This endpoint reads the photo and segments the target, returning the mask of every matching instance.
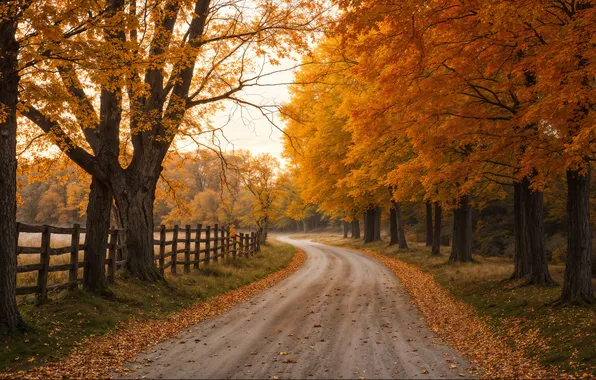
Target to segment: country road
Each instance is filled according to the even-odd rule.
[[[292,244],[306,252],[307,260],[300,270],[274,287],[263,292],[249,301],[220,316],[191,327],[178,338],[161,343],[138,355],[137,362],[129,365],[128,376],[134,378],[316,378],[456,378],[462,375],[469,377],[467,361],[441,342],[426,326],[421,314],[410,302],[410,298],[396,276],[385,266],[371,257],[354,251],[281,236],[280,241]]]

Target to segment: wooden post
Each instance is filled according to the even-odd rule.
[[[229,256],[231,245],[231,239],[229,226],[226,230],[226,254]]]
[[[237,254],[237,234],[235,234],[232,239],[233,239],[232,253],[233,257],[235,258]]]
[[[185,274],[190,272],[190,260],[191,238],[191,227],[190,225],[186,225],[185,232],[186,233],[185,240],[185,255],[184,270]]]
[[[218,224],[215,224],[214,229],[214,246],[213,250],[214,254],[214,261],[217,262],[218,262],[218,255],[219,241],[218,236],[219,228]]]
[[[207,264],[208,265],[210,261],[210,238],[211,234],[210,231],[210,226],[207,226],[206,228],[206,232],[205,255],[205,264]]]
[[[200,248],[201,242],[200,244],[201,237],[201,233],[202,225],[198,223],[197,227],[197,231],[195,237],[195,242],[194,259],[194,263],[193,268],[195,269],[199,269],[200,252]]]
[[[246,234],[245,236],[244,249],[245,257],[249,257],[250,253],[250,238],[249,234]]]
[[[159,268],[162,276],[164,275],[165,257],[165,253],[166,231],[166,226],[161,224],[160,229],[160,233],[159,254]]]
[[[251,253],[253,256],[256,252],[256,234],[257,233],[253,232],[251,234]]]
[[[172,274],[176,274],[177,259],[177,254],[178,236],[179,226],[175,224],[174,229],[172,243],[171,267],[171,272]]]
[[[71,237],[71,243],[72,249],[70,259],[70,263],[72,266],[69,272],[69,282],[73,284],[71,284],[71,289],[76,289],[78,285],[77,281],[78,279],[78,263],[80,244],[80,224],[74,224],[74,230]]]
[[[115,283],[115,275],[117,264],[116,252],[118,236],[118,231],[116,227],[110,231],[108,258],[110,261],[108,267],[108,279],[109,283]]]
[[[40,255],[40,260],[41,268],[38,273],[38,287],[39,295],[38,300],[42,301],[43,300],[47,299],[47,290],[48,274],[50,262],[50,255],[51,249],[50,245],[51,239],[51,235],[50,226],[44,224],[43,228],[41,245],[42,251]]]
[[[244,233],[240,233],[239,241],[240,245],[240,255],[245,255],[245,248],[244,244],[245,240],[244,237]]]

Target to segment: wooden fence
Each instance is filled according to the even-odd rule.
[[[79,256],[86,248],[81,235],[87,231],[76,223],[70,228],[55,227],[46,225],[40,226],[17,223],[19,238],[21,233],[30,233],[41,234],[40,243],[35,246],[17,246],[17,258],[27,256],[33,258],[33,263],[27,260],[17,266],[17,274],[35,273],[37,285],[17,286],[17,295],[36,294],[46,299],[48,292],[76,288],[83,280],[85,260]],[[172,228],[167,228],[163,225],[154,231],[160,237],[153,240],[156,252],[154,258],[157,267],[163,275],[169,267],[171,273],[176,274],[180,265],[186,274],[193,268],[198,270],[200,262],[207,266],[212,261],[216,262],[221,258],[228,256],[235,257],[240,255],[248,257],[260,251],[259,237],[255,232],[248,234],[242,233],[230,235],[230,228],[222,228],[217,225],[204,227],[200,223],[194,227],[189,224],[182,228],[177,225]],[[109,238],[106,248],[106,265],[108,282],[114,283],[116,271],[125,266],[127,259],[126,255],[125,230],[112,228],[109,232]],[[70,235],[70,246],[52,247],[52,235]],[[49,273],[68,272],[68,280],[50,284]],[[51,264],[52,257],[63,257],[67,255],[68,263]]]

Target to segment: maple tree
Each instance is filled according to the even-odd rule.
[[[437,211],[445,209],[453,213],[453,239],[450,261],[472,261],[472,211],[479,204],[504,198],[508,186],[514,189],[515,270],[511,278],[524,278],[530,284],[549,286],[554,284],[549,272],[544,229],[544,188],[555,174],[567,171],[568,256],[561,302],[593,302],[593,292],[589,272],[591,265],[591,233],[589,221],[589,161],[593,154],[592,140],[594,99],[593,82],[593,40],[589,37],[595,10],[590,1],[456,2],[439,0],[430,2],[406,1],[395,4],[371,1],[337,1],[343,12],[337,30],[341,44],[341,55],[321,48],[324,57],[313,57],[313,62],[333,62],[340,58],[344,66],[340,79],[334,70],[319,70],[319,79],[327,83],[328,91],[309,94],[318,102],[314,107],[296,91],[289,107],[298,116],[301,111],[320,124],[338,119],[336,130],[349,131],[349,139],[334,148],[312,146],[312,154],[327,158],[330,149],[345,149],[342,161],[346,166],[338,182],[346,184],[361,206],[370,204],[362,195],[381,185],[390,186],[395,201],[415,200],[435,203]],[[441,212],[436,212],[435,233],[433,252],[439,251]],[[318,116],[316,106],[336,99],[331,112]],[[322,163],[297,160],[303,172],[315,170]],[[427,242],[430,243],[430,215],[428,211]]]
[[[234,1],[225,2],[170,0],[143,3],[116,1],[90,6],[88,13],[95,19],[101,14],[101,19],[87,26],[76,41],[47,46],[46,54],[53,58],[33,66],[31,75],[22,85],[27,98],[22,100],[21,114],[43,129],[70,158],[92,176],[91,193],[89,199],[87,224],[93,246],[100,247],[106,236],[112,196],[116,202],[119,218],[127,231],[128,271],[141,279],[152,280],[160,277],[153,265],[153,207],[155,192],[163,161],[175,138],[183,131],[187,135],[199,133],[208,122],[208,116],[221,107],[221,102],[226,99],[246,105],[251,103],[242,99],[242,90],[260,84],[259,80],[269,74],[263,67],[264,63],[273,64],[290,52],[299,53],[307,48],[308,33],[315,30],[325,10],[318,2],[294,1],[257,2],[240,6]],[[95,276],[89,276],[88,288],[102,283],[102,266],[100,254],[89,249],[89,270],[94,269]],[[64,32],[69,25],[55,25],[56,32]],[[43,97],[50,92],[53,97]]]

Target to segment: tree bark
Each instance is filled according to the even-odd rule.
[[[395,207],[392,206],[390,209],[390,241],[389,245],[392,246],[398,244],[399,239],[398,236],[398,228],[397,213]]]
[[[441,235],[442,213],[442,208],[438,202],[434,202],[434,226],[432,246],[431,255],[440,255],[440,245]]]
[[[354,219],[352,222],[352,238],[355,239],[360,239],[361,237],[360,228],[360,224],[358,219]]]
[[[17,120],[16,116],[17,108],[19,77],[17,70],[19,45],[16,40],[17,21],[10,19],[11,8],[4,0],[2,4],[10,13],[4,14],[0,22],[0,111],[2,115],[0,119],[0,276],[0,334],[18,329],[22,324],[16,301],[17,238],[16,219],[16,170],[17,166],[16,153]]]
[[[586,176],[575,170],[567,170],[567,183],[568,187],[567,204],[567,215],[568,219],[567,226],[567,256],[562,295],[559,302],[563,304],[581,304],[594,302],[594,291],[592,286],[591,271],[592,252],[591,247],[591,230],[589,214],[590,170],[588,165]]]
[[[375,239],[375,234],[376,208],[371,207],[365,212],[364,229],[364,242],[367,243],[373,242]]]
[[[398,240],[399,248],[402,249],[407,249],[408,245],[406,239],[404,224],[402,215],[401,210],[401,206],[400,202],[398,202],[392,201],[393,208],[395,209],[396,213],[397,224],[398,232]]]
[[[550,275],[548,267],[548,259],[545,244],[544,222],[543,211],[543,193],[540,191],[532,191],[529,178],[522,179],[522,192],[523,198],[522,203],[525,213],[525,233],[527,237],[530,256],[530,266],[531,268],[527,283],[531,285],[548,286],[555,284]]]
[[[529,277],[531,270],[531,264],[527,228],[525,213],[524,195],[523,182],[513,182],[514,192],[514,235],[515,239],[514,262],[514,271],[510,278],[513,279],[519,279]]]
[[[432,204],[430,201],[426,201],[426,246],[432,246],[433,242],[433,231],[432,210]]]
[[[377,207],[376,209],[374,223],[374,241],[380,241],[381,239],[381,223],[382,209],[381,207]]]
[[[449,261],[454,262],[472,262],[472,228],[471,209],[469,205],[469,196],[465,195],[460,200],[458,205],[453,212],[453,240],[451,253]]]
[[[344,239],[348,238],[349,224],[347,221],[344,221],[342,222],[343,226],[343,237]]]
[[[87,213],[85,243],[85,260],[83,282],[84,289],[90,292],[97,292],[101,293],[107,291],[108,285],[105,273],[106,249],[110,225],[110,214],[112,206],[112,195],[110,189],[100,181],[95,178],[92,178],[87,209]]]
[[[129,274],[143,281],[156,281],[162,278],[154,263],[154,250],[153,243],[154,237],[153,206],[158,175],[153,177],[146,174],[142,176],[131,175],[126,181],[127,185],[122,187],[113,186],[113,195],[116,201],[121,220],[126,230],[126,244],[127,270]],[[122,182],[121,178],[115,178],[113,182]]]

